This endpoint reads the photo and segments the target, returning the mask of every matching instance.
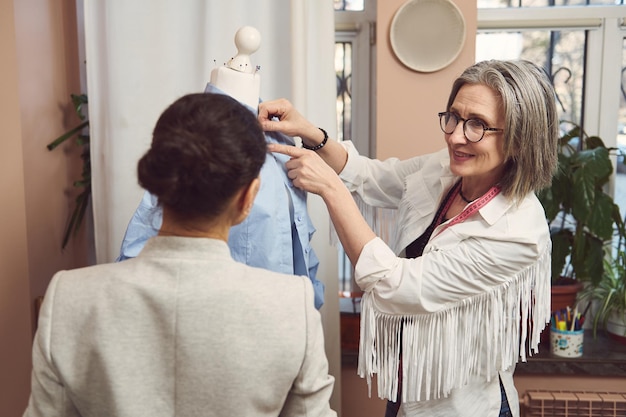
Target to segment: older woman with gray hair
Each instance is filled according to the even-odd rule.
[[[465,70],[454,82],[446,108],[438,116],[447,146],[440,152],[408,159],[373,160],[359,155],[352,143],[329,140],[326,134],[298,113],[286,99],[266,102],[260,105],[259,117],[264,129],[302,137],[304,149],[271,145],[268,149],[292,156],[287,168],[294,185],[322,196],[342,244],[354,267],[357,284],[364,290],[358,372],[371,384],[372,375],[377,374],[378,395],[389,400],[386,416],[465,416],[488,417],[519,415],[519,400],[512,380],[515,364],[537,350],[541,332],[550,318],[550,267],[551,239],[543,208],[534,193],[550,184],[557,161],[558,121],[553,88],[545,71],[528,61],[492,61],[479,62]],[[396,209],[395,232],[388,243],[377,237],[355,202],[352,192],[370,207]]]

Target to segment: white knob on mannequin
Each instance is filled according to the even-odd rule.
[[[261,37],[259,32],[256,28],[249,26],[243,26],[235,33],[235,43],[238,52],[236,56],[230,60],[227,64],[228,67],[234,70],[247,73],[254,73],[255,69],[252,65],[250,58],[250,55],[257,51],[260,47]]]
[[[259,50],[261,37],[258,30],[249,26],[243,26],[235,33],[235,43],[238,50],[238,54],[224,65],[213,69],[210,76],[210,83],[227,94],[241,102],[255,109],[258,107],[260,90],[260,75],[256,68],[251,65],[250,55]]]

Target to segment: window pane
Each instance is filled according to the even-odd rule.
[[[352,137],[351,127],[352,123],[352,102],[351,91],[352,69],[352,43],[348,42],[335,42],[335,66],[337,86],[337,140],[350,140]]]
[[[559,31],[538,30],[534,31],[510,32],[486,32],[478,34],[476,40],[476,60],[495,59],[525,59],[536,63],[544,68],[552,77],[557,94],[559,115],[560,120],[565,120],[580,124],[582,119],[582,103],[584,60],[585,31],[577,30]]]
[[[334,0],[334,10],[339,11],[364,11],[364,0]]]
[[[624,38],[622,52],[622,76],[620,89],[621,93],[620,101],[620,105],[618,117],[618,131],[617,142],[618,151],[616,171],[614,197],[615,202],[619,205],[622,218],[626,217],[626,166],[624,163],[626,152],[626,40]]]
[[[560,6],[600,5],[621,5],[626,4],[625,0],[477,0],[477,4],[478,8],[516,7],[537,7]]]
[[[352,105],[351,86],[353,62],[353,46],[351,42],[335,41],[335,67],[337,87],[336,109],[337,119],[337,140],[350,140],[352,137]],[[358,289],[353,277],[353,268],[341,245],[339,245],[339,265],[338,265],[340,300],[340,311],[345,312],[351,312],[355,313],[359,311],[359,305],[354,295]]]

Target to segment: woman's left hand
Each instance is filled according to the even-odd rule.
[[[285,134],[289,136],[298,136],[312,144],[316,144],[321,142],[321,131],[297,111],[289,101],[285,99],[277,99],[272,101],[260,102],[258,110],[258,119],[264,131],[277,131]]]
[[[312,151],[292,146],[271,143],[267,145],[269,151],[284,154],[292,158],[285,165],[288,171],[288,177],[292,180],[293,185],[306,191],[319,195],[324,199],[338,189],[337,187],[345,188],[339,177],[331,167],[318,155]]]

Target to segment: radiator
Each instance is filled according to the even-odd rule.
[[[626,417],[626,393],[570,391],[527,391],[523,398],[522,407],[522,416],[527,417],[548,417],[546,416],[570,417],[574,416],[579,417],[583,416],[588,417],[603,417],[607,416],[616,417]]]

